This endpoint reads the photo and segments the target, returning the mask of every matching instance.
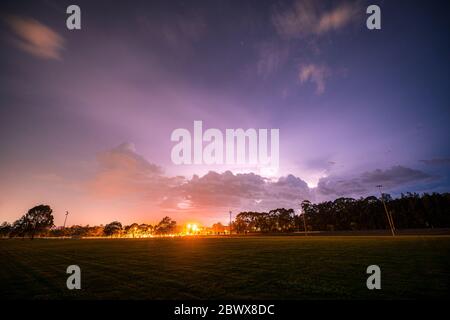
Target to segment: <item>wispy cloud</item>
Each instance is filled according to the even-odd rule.
[[[288,59],[289,55],[289,46],[278,43],[272,42],[264,42],[258,47],[259,55],[257,63],[257,74],[263,78],[267,78],[274,73],[281,69]]]
[[[316,27],[316,33],[321,34],[333,30],[337,30],[349,24],[356,15],[355,7],[348,4],[344,4],[336,8],[329,12],[324,13],[321,17]]]
[[[272,21],[275,28],[279,35],[285,38],[301,38],[310,35],[320,35],[333,30],[337,30],[349,24],[355,18],[358,11],[356,4],[342,3],[338,6],[328,11],[322,9],[318,1],[304,0],[297,0],[291,8],[285,8],[276,10],[272,16]]]
[[[39,58],[46,59],[60,59],[61,55],[61,51],[64,47],[64,39],[57,33],[48,27],[36,20],[17,16],[8,16],[5,20],[13,35],[13,43],[19,48]]]
[[[157,18],[140,15],[137,19],[138,24],[144,32],[146,32],[163,44],[172,49],[176,50],[182,54],[192,53],[194,44],[198,42],[207,32],[207,24],[203,16],[196,12],[189,12],[182,15],[173,13],[171,13]]]
[[[299,78],[301,85],[307,82],[311,82],[315,84],[316,88],[316,94],[320,95],[325,92],[326,83],[326,79],[330,77],[331,73],[330,69],[324,65],[308,64],[304,65],[301,65],[299,69]]]

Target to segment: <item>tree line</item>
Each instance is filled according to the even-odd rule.
[[[377,230],[389,228],[384,207],[383,200],[391,215],[397,229],[444,228],[450,227],[450,193],[437,193],[420,195],[416,193],[407,193],[398,198],[394,199],[388,194],[383,194],[381,199],[374,196],[357,199],[341,197],[333,201],[327,201],[316,204],[306,200],[300,203],[301,213],[296,214],[294,209],[279,208],[265,212],[240,212],[232,223],[231,228],[232,232],[239,234],[253,232],[267,233],[272,232],[317,231]],[[40,205],[32,208],[18,220],[11,224],[6,222],[0,225],[0,237],[28,237],[32,239],[36,236],[61,237],[98,237],[102,236],[115,237],[142,237],[154,235],[167,235],[181,232],[180,228],[174,220],[167,216],[155,225],[134,223],[123,227],[119,221],[114,221],[104,226],[82,226],[76,225],[66,228],[54,226],[53,210],[47,205]],[[212,225],[211,234],[224,234],[227,228],[219,223]]]
[[[237,215],[233,224],[233,228],[237,233],[260,232],[291,232],[299,230],[335,231],[387,229],[389,226],[382,200],[384,201],[388,210],[392,215],[396,228],[400,229],[431,228],[441,228],[450,227],[450,193],[437,193],[420,195],[416,193],[406,193],[395,199],[388,194],[383,194],[381,199],[374,196],[357,199],[341,197],[333,201],[327,201],[315,204],[305,199],[300,205],[301,213],[296,215],[293,209],[280,208],[266,212],[242,212]]]
[[[131,237],[141,237],[155,235],[166,235],[175,233],[177,229],[177,222],[166,216],[158,223],[154,225],[146,224],[140,224],[134,223],[130,225],[124,226],[118,221],[114,221],[104,226],[84,226],[76,225],[69,227],[61,227],[55,228],[54,223],[53,210],[47,205],[40,205],[32,208],[19,219],[12,224],[5,222],[0,225],[0,237],[8,237],[12,238],[19,237],[28,237],[32,239],[36,236],[47,237],[99,237],[103,236],[116,237],[120,237],[124,236]]]

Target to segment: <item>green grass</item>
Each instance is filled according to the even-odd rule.
[[[120,240],[0,240],[0,298],[15,299],[19,298],[34,299],[234,299],[370,299],[449,298],[450,270],[450,236],[438,236],[368,237],[348,237],[264,237],[220,238],[180,238],[176,239]],[[366,267],[372,264],[380,265],[382,272],[382,290],[369,291],[366,287]],[[66,290],[66,267],[72,264],[80,265],[82,272],[82,290]]]

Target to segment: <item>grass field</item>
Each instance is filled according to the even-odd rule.
[[[450,236],[402,236],[394,239],[389,237],[278,237],[206,238],[178,238],[105,240],[0,240],[0,298],[5,299],[213,299],[370,299],[448,298],[450,290]],[[366,285],[366,267],[372,264],[380,265],[382,272],[382,290],[367,290]],[[66,267],[73,264],[79,265],[82,272],[82,289],[69,291],[66,287]]]

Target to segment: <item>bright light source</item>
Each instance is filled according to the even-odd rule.
[[[198,225],[194,223],[190,223],[186,225],[186,234],[192,234],[196,233],[200,231],[200,229]]]

